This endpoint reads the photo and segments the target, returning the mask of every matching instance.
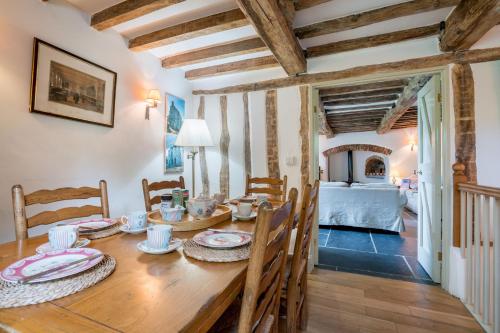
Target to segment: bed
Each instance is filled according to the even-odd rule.
[[[327,226],[330,225],[336,225],[379,229],[397,232],[401,232],[405,230],[402,214],[403,209],[407,201],[406,197],[400,193],[397,187],[389,186],[385,186],[381,184],[374,186],[332,186],[328,183],[322,183],[320,187],[319,198],[319,224]]]

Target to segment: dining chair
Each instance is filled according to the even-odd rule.
[[[94,215],[100,215],[104,218],[109,218],[109,206],[106,181],[102,180],[99,183],[99,188],[88,187],[72,188],[68,187],[51,190],[44,189],[36,191],[26,195],[21,185],[16,185],[12,187],[12,194],[14,217],[16,233],[16,240],[28,239],[28,229],[40,225],[47,225],[56,222],[76,218],[86,217]],[[89,199],[91,198],[100,198],[101,206],[90,205],[86,205],[78,207],[67,207],[52,211],[44,211],[27,218],[26,207],[37,204],[46,204],[68,200]]]
[[[228,309],[216,323],[209,332],[236,332],[240,333],[261,332],[277,332],[280,301],[280,295],[284,281],[288,246],[297,198],[297,189],[293,188],[289,192],[288,200],[278,208],[273,209],[271,204],[267,202],[263,203],[259,206],[246,278],[242,300],[237,299]]]
[[[148,183],[148,179],[143,179],[142,182],[143,192],[144,196],[145,208],[148,212],[152,211],[152,206],[156,204],[161,204],[161,195],[156,195],[152,197],[150,192],[162,191],[163,190],[179,188],[181,189],[185,189],[184,177],[180,175],[179,180],[170,180]]]
[[[267,194],[284,202],[286,201],[287,183],[287,176],[285,175],[283,179],[268,177],[261,177],[263,178],[256,177],[252,178],[247,174],[246,180],[246,184],[245,195],[247,196],[250,194]],[[264,187],[260,186],[252,186],[255,185],[268,185]]]
[[[287,332],[293,333],[297,331],[297,327],[302,330],[307,329],[307,310],[306,303],[307,281],[307,271],[309,252],[315,213],[317,205],[319,193],[319,180],[316,180],[313,187],[308,183],[304,188],[299,219],[292,258],[287,269],[286,280],[284,285],[281,304],[282,306],[282,312],[286,313]]]

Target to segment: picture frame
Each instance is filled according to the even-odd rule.
[[[174,173],[180,173],[184,171],[184,163],[183,148],[181,147],[175,146],[175,142],[186,115],[185,105],[186,106],[185,100],[172,94],[166,93],[165,96],[165,118],[164,125],[165,123],[164,140],[164,159],[163,161],[165,174]]]
[[[30,101],[30,112],[47,115],[114,128],[114,120],[117,73],[106,68],[37,38],[34,37]]]

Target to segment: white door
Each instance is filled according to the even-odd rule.
[[[440,282],[441,276],[441,119],[440,76],[435,76],[418,92],[418,139],[419,145],[418,150],[418,165],[419,169],[418,186],[419,199],[418,218],[418,261],[433,280],[435,282]]]

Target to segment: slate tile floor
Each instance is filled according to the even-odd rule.
[[[319,267],[329,269],[377,276],[426,283],[432,283],[431,279],[417,261],[417,216],[409,211],[404,211],[403,216],[407,230],[401,234],[378,230],[343,227],[322,227],[319,231]]]

